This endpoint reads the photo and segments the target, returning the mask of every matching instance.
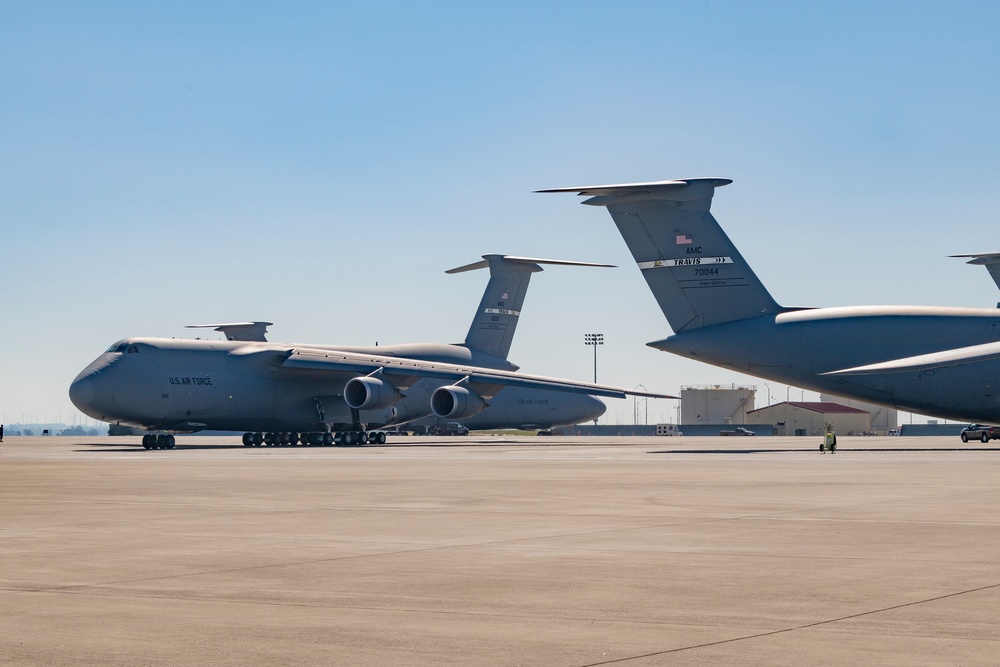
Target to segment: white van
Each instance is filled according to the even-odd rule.
[[[684,434],[679,429],[678,425],[672,424],[656,424],[656,436],[680,436]]]

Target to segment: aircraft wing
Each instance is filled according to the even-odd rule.
[[[434,378],[474,384],[483,389],[484,398],[494,394],[504,386],[516,386],[524,388],[543,389],[613,398],[623,398],[630,396],[657,398],[678,398],[670,395],[560,379],[472,366],[459,365],[411,359],[310,348],[294,348],[282,364],[282,368],[313,370],[338,376],[368,374],[381,370],[383,377],[391,377],[397,386],[404,389],[420,378]]]
[[[878,363],[829,372],[823,375],[858,375],[902,372],[923,370],[964,364],[992,359],[1000,358],[1000,341],[983,344],[958,348],[922,355],[896,359]]]

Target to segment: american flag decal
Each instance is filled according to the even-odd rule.
[[[676,245],[683,245],[692,244],[693,242],[692,238],[686,235],[676,235]]]

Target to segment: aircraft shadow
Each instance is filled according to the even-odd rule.
[[[661,450],[648,452],[652,454],[747,454],[778,453],[799,453],[803,452],[814,453],[819,453],[818,446],[814,448],[792,449],[716,449],[686,450]],[[894,452],[1000,452],[1000,448],[978,448],[974,449],[961,447],[945,448],[864,448],[853,447],[849,448],[838,448],[837,452],[866,452],[871,453]]]

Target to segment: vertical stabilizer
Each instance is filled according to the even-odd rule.
[[[544,190],[539,192],[573,192],[592,197],[582,203],[607,207],[672,329],[678,332],[779,312],[780,308],[754,273],[712,215],[709,208],[716,188],[732,183],[728,179],[698,178],[644,183]]]
[[[490,278],[465,340],[466,347],[506,359],[508,355],[527,290],[531,274],[543,270],[540,264],[610,267],[612,265],[572,261],[543,259],[493,254],[482,256],[484,260],[446,271],[451,274],[489,267]]]

